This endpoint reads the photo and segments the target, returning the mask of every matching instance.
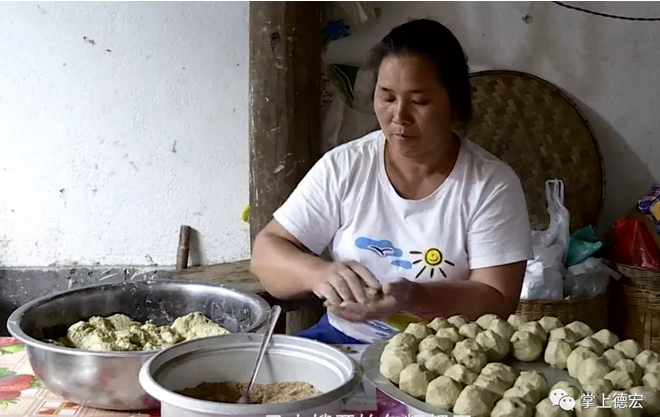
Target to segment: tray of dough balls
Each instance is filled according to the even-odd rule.
[[[607,328],[595,332],[585,323],[578,321],[565,324],[555,317],[544,317],[537,321],[526,322],[518,315],[511,315],[506,321],[488,313],[472,323],[461,316],[437,318],[430,322],[410,323],[405,330],[386,340],[373,343],[363,354],[361,361],[365,377],[387,395],[408,406],[409,415],[493,417],[546,417],[562,417],[653,416],[660,415],[660,354],[644,349],[633,339],[621,340]]]

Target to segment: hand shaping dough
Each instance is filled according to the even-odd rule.
[[[437,354],[439,353],[443,353],[440,349],[436,348],[432,348],[434,349],[426,350],[419,350],[416,356],[416,362],[423,365],[431,358]]]
[[[454,343],[458,342],[464,339],[465,338],[461,335],[460,335],[458,331],[455,327],[450,327],[452,328],[443,328],[439,329],[436,333],[436,336],[443,338],[447,338],[449,339]]]
[[[630,359],[634,359],[638,355],[641,353],[642,349],[639,343],[632,339],[628,339],[617,343],[614,347],[614,349],[620,350],[626,357]]]
[[[556,339],[561,339],[569,343],[572,347],[579,341],[577,335],[571,330],[564,327],[559,327],[561,328],[554,329],[550,332],[548,340],[550,341]]]
[[[454,361],[446,353],[440,352],[433,356],[424,363],[425,367],[436,374],[441,375],[445,373],[450,367],[454,365]]]
[[[639,384],[644,373],[644,370],[634,361],[630,359],[623,359],[615,363],[614,370],[622,370],[629,373],[633,380],[634,386]]]
[[[627,390],[631,388],[635,385],[634,380],[632,375],[625,371],[619,369],[615,369],[604,376],[604,378],[611,381],[615,390],[623,389]]]
[[[504,392],[503,397],[506,398],[512,397],[519,398],[529,405],[533,407],[540,401],[541,395],[533,386],[528,383],[523,383],[518,386],[514,386]]]
[[[583,338],[578,344],[577,342],[577,346],[582,346],[591,350],[599,356],[604,353],[605,349],[601,343],[596,339],[590,336]]]
[[[516,314],[512,314],[508,317],[507,321],[512,327],[516,328],[520,325],[526,322],[526,321],[523,316]]]
[[[529,384],[535,389],[543,396],[547,395],[548,391],[548,382],[546,377],[543,373],[536,371],[522,371],[519,376],[515,381],[514,386],[520,386],[525,384]]]
[[[583,360],[578,366],[577,378],[580,384],[585,384],[590,381],[604,378],[611,370],[606,360],[600,357],[591,357]]]
[[[605,349],[610,349],[619,342],[619,337],[608,329],[601,329],[592,336],[601,343]]]
[[[400,374],[405,368],[415,362],[415,360],[413,352],[408,350],[393,350],[389,352],[384,352],[380,359],[380,372],[385,378],[398,385]]]
[[[644,413],[651,416],[657,416],[660,412],[660,392],[659,390],[644,386],[638,386],[630,389],[629,392],[631,395],[635,395],[642,399],[641,403]]]
[[[535,408],[536,412],[535,417],[571,417],[571,414],[567,411],[565,411],[558,406],[553,406],[549,398],[545,398],[537,404]]]
[[[437,349],[445,353],[451,353],[454,346],[454,344],[450,339],[446,338],[442,338],[434,335],[430,335],[423,339],[419,344],[419,351],[423,351]]]
[[[436,332],[442,328],[444,328],[455,327],[445,319],[444,318],[436,317],[427,325]]]
[[[408,333],[402,332],[396,334],[388,340],[387,344],[385,349],[403,346],[413,350],[417,349],[419,341],[416,337]]]
[[[487,329],[491,321],[497,318],[500,318],[496,315],[494,314],[485,314],[480,317],[476,320],[476,324],[477,324],[483,329]]]
[[[572,322],[565,326],[567,328],[575,333],[579,340],[589,336],[592,336],[594,332],[588,325],[578,320]]]
[[[642,378],[642,383],[644,386],[660,390],[660,374],[650,373],[646,373]]]
[[[551,392],[556,389],[561,389],[565,391],[571,397],[576,400],[576,402],[580,401],[581,394],[582,394],[581,390],[573,386],[567,381],[560,381],[554,385],[550,390]]]
[[[481,332],[476,336],[475,341],[480,345],[487,355],[489,361],[498,361],[505,358],[509,351],[509,343],[503,339],[497,334],[491,330],[486,330]]]
[[[494,400],[497,400],[501,398],[506,390],[510,388],[510,385],[503,380],[497,377],[493,376],[485,376],[479,375],[473,384],[474,385],[479,386],[486,389],[491,393]]]
[[[428,385],[433,379],[433,374],[426,369],[423,365],[415,364],[408,365],[400,374],[399,388],[406,393],[416,398],[424,400]]]
[[[646,370],[648,367],[650,365],[658,363],[660,358],[657,353],[650,350],[644,350],[636,356],[634,360],[642,369]]]
[[[448,318],[447,321],[453,325],[456,329],[458,329],[468,322],[467,318],[462,315],[455,315],[453,316]]]
[[[600,403],[603,397],[609,394],[614,388],[614,387],[611,381],[603,378],[604,379],[594,380],[590,381],[583,385],[583,389],[585,393],[592,394],[594,395],[596,402]]]
[[[441,375],[428,384],[425,401],[429,404],[437,407],[443,410],[451,410],[455,403],[463,388],[461,384],[450,378]]]
[[[497,402],[490,415],[492,417],[532,417],[533,413],[533,407],[526,403],[522,399],[513,397],[503,398]]]
[[[487,330],[491,330],[497,334],[505,340],[510,340],[515,330],[513,326],[506,321],[499,318],[495,318],[497,319],[492,320],[489,325]]]
[[[578,378],[578,368],[581,362],[586,359],[590,357],[598,357],[593,351],[583,347],[576,347],[567,358],[567,369],[570,376],[574,378]]]
[[[541,340],[529,332],[518,330],[512,336],[510,340],[513,352],[513,356],[517,359],[524,362],[532,362],[540,358],[543,350],[543,344]]]
[[[485,389],[474,385],[467,385],[462,391],[457,399],[452,412],[456,414],[468,415],[472,417],[488,417],[494,407],[494,400],[491,393]]]
[[[465,323],[459,330],[459,334],[469,339],[474,339],[477,335],[479,333],[483,331],[483,329],[476,323]]]
[[[608,361],[608,365],[612,368],[622,359],[626,359],[626,356],[619,350],[613,349],[611,348],[607,350],[602,354],[602,357]]]
[[[509,386],[513,384],[517,377],[516,373],[512,367],[508,365],[502,363],[496,362],[491,362],[485,366],[482,370],[480,374],[482,376],[489,376],[496,377],[505,381]]]
[[[563,323],[556,317],[548,316],[546,316],[541,318],[538,322],[542,327],[546,333],[550,333],[552,330],[563,327]]]
[[[460,364],[453,365],[445,371],[444,375],[464,385],[469,385],[473,383],[476,379],[477,375],[469,370],[464,366]]]
[[[430,335],[433,334],[433,330],[429,327],[423,323],[410,323],[403,332],[413,335],[416,339],[421,340]]]
[[[572,350],[570,344],[565,341],[561,339],[554,339],[549,342],[547,346],[544,354],[544,358],[545,362],[554,367],[560,369],[566,369],[567,364],[567,360]]]
[[[538,322],[534,321],[530,321],[519,326],[518,329],[520,331],[526,331],[534,335],[544,343],[548,340],[548,335],[543,328]]]

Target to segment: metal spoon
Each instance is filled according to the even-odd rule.
[[[264,334],[253,371],[245,391],[236,403],[241,404],[249,404],[249,394],[257,375],[264,356],[265,356],[266,351],[273,334],[275,326],[280,315],[281,311],[281,307],[275,304],[271,309],[267,326],[266,331]]]

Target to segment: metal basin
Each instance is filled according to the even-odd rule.
[[[68,327],[78,321],[88,319],[92,316],[107,316],[117,313],[125,314],[139,321],[153,320],[158,325],[168,324],[178,317],[196,311],[200,311],[233,333],[253,331],[264,325],[268,317],[269,305],[265,300],[255,294],[223,286],[168,280],[144,281],[101,284],[68,290],[37,299],[16,309],[8,319],[7,328],[10,333],[26,345],[29,359],[36,376],[42,380],[46,388],[76,403],[90,407],[113,410],[142,410],[157,407],[158,403],[143,390],[138,379],[141,366],[159,351],[125,352],[99,352],[59,347],[40,341],[44,339],[54,339],[65,334]]]

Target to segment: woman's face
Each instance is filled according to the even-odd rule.
[[[393,151],[408,157],[422,156],[442,145],[443,142],[452,140],[451,127],[454,116],[447,92],[439,79],[437,69],[431,60],[425,57],[413,54],[408,55],[390,55],[382,60],[379,70],[374,99],[374,109],[380,125]]]

